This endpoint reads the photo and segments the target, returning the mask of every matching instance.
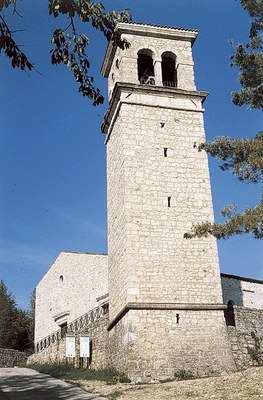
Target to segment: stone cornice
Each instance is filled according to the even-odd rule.
[[[177,40],[190,41],[193,46],[193,44],[198,34],[198,30],[188,30],[190,29],[172,27],[155,25],[148,24],[134,23],[118,23],[114,31],[120,34],[129,34],[143,36],[148,36],[158,38],[163,38]],[[101,73],[103,77],[108,77],[111,66],[116,52],[117,46],[110,41],[106,51],[101,69]]]
[[[68,318],[70,314],[70,311],[68,310],[63,312],[62,312],[53,316],[54,321],[56,322],[61,319]]]
[[[131,310],[176,310],[181,311],[179,310],[190,311],[201,311],[222,310],[227,309],[227,306],[223,304],[210,304],[188,303],[143,303],[145,302],[140,303],[130,302],[122,309],[110,323],[107,329],[110,331],[127,313]]]
[[[125,103],[133,104],[130,98],[129,100],[130,95],[134,93],[139,94],[160,96],[158,97],[180,98],[187,97],[193,99],[195,98],[199,100],[203,103],[206,98],[208,94],[207,92],[191,91],[175,88],[161,86],[147,85],[128,83],[121,82],[117,82],[115,85],[110,103],[101,128],[102,132],[107,134],[106,142],[108,141],[111,129],[110,128],[114,121],[114,116],[117,116],[117,111],[120,106],[120,104]],[[189,111],[194,111],[203,112],[204,108],[196,109],[193,104],[193,108],[177,107],[169,107],[175,109]],[[158,107],[162,107],[161,102],[159,105],[152,105],[144,103],[141,105],[147,106]],[[124,93],[127,92],[126,98],[121,98],[122,93]],[[138,105],[141,103],[135,102],[133,103]],[[164,105],[163,107],[167,109],[167,105]]]
[[[198,34],[198,29],[193,29],[178,27],[167,26],[167,25],[150,24],[135,22],[127,23],[119,22],[116,27],[115,30],[121,33],[129,33],[133,35],[151,36],[158,37],[167,37],[169,36],[175,39],[179,39],[182,38],[189,41],[194,41]]]

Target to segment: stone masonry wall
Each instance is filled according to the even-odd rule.
[[[235,306],[233,308],[235,326],[228,326],[228,334],[235,362],[238,369],[240,370],[258,365],[263,365],[263,310],[254,309]]]
[[[219,273],[216,242],[214,238],[207,238],[187,240],[182,236],[191,228],[193,223],[213,219],[213,215],[207,159],[205,154],[197,151],[196,147],[204,138],[203,116],[198,104],[199,111],[176,109],[178,102],[182,101],[182,106],[187,107],[189,99],[167,99],[165,94],[159,98],[145,90],[145,94],[131,93],[127,104],[123,102],[120,107],[118,117],[107,144],[108,184],[109,267],[109,296],[115,301],[110,301],[110,319],[118,313],[127,302],[222,303],[221,284]],[[167,157],[164,156],[164,148],[167,148]],[[170,196],[170,208],[167,204]]]
[[[15,366],[25,366],[27,361],[28,356],[29,355],[23,352],[19,352],[18,350],[10,349],[4,349],[0,348],[0,367],[6,367],[11,368]]]
[[[35,343],[60,328],[55,322],[55,317],[66,312],[68,313],[68,324],[83,314],[100,305],[103,300],[97,300],[102,296],[108,294],[108,278],[107,255],[78,253],[62,252],[36,287],[36,310],[35,333]],[[59,281],[61,276],[63,277],[63,282]]]
[[[177,376],[184,377],[200,377],[220,374],[223,370],[227,372],[233,371],[234,367],[230,347],[227,342],[227,333],[222,311],[158,310],[130,310],[122,319],[109,333],[109,338],[111,345],[110,366],[122,371],[124,366],[124,372],[134,381],[146,381],[151,382],[157,379],[173,378]]]
[[[66,363],[66,339],[65,337],[51,344],[48,347],[41,349],[37,352],[33,354],[28,358],[27,363],[27,364],[31,365],[36,363],[39,364],[53,364],[51,363],[58,364],[62,364]]]
[[[66,339],[65,337],[34,354],[28,358],[28,364],[41,363],[39,364],[51,363],[62,364],[69,363],[78,367],[80,362],[79,355],[79,334],[82,332],[88,333],[91,344],[91,352],[90,367],[93,369],[108,369],[108,333],[107,328],[109,321],[107,313],[104,317],[92,323],[86,328],[79,329],[75,336],[76,355],[75,359],[70,358],[66,359]]]

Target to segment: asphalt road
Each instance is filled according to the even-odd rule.
[[[48,375],[42,374],[28,368],[18,368],[0,368],[0,400],[68,400],[66,399],[74,400],[106,400],[105,398],[92,394],[90,394],[77,387],[71,385],[63,381],[53,378]]]

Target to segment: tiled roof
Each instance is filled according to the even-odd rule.
[[[133,21],[133,22],[126,23],[129,24],[135,25],[148,26],[157,27],[162,28],[171,29],[187,31],[191,31],[198,32],[198,29],[191,29],[179,27],[170,26],[166,25],[153,24],[149,23],[142,23]]]

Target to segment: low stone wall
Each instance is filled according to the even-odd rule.
[[[31,355],[27,360],[27,364],[31,365],[36,363],[41,364],[51,363],[60,364],[66,363],[66,339],[65,337],[53,343],[52,343],[48,346]]]
[[[88,325],[88,327],[80,328],[78,330],[75,334],[75,342],[76,358],[66,358],[66,337],[63,338],[35,353],[28,358],[28,364],[40,363],[41,364],[49,363],[64,364],[68,363],[78,367],[82,362],[85,368],[87,365],[87,359],[80,359],[80,348],[79,341],[80,333],[84,332],[88,334],[90,339],[91,355],[90,359],[88,360],[89,364],[92,369],[108,369],[108,334],[107,327],[109,323],[108,313],[101,318]]]
[[[18,350],[10,349],[4,349],[0,348],[0,367],[4,367],[11,368],[15,366],[25,366],[27,361],[28,356],[29,355],[23,352],[19,352]]]
[[[85,327],[79,326],[75,332],[76,358],[66,358],[66,339],[65,337],[50,344],[29,357],[28,364],[41,363],[73,364],[76,367],[89,365],[91,369],[105,369],[112,368],[118,370],[122,370],[120,360],[121,357],[127,357],[127,343],[123,343],[124,332],[112,337],[112,331],[108,332],[107,328],[109,325],[109,314],[105,312],[105,315],[94,321]],[[263,310],[234,306],[228,309],[225,314],[229,341],[236,366],[239,371],[253,366],[263,365]],[[80,333],[86,332],[90,338],[91,356],[89,360],[80,358]],[[181,363],[188,363],[191,361],[192,365],[196,366],[196,360],[189,359],[189,354],[182,346],[181,341],[176,357],[177,365],[179,358]],[[176,332],[170,343],[168,353],[175,352],[175,348],[179,338],[178,336],[182,329],[182,324],[174,324]],[[206,335],[205,346],[209,352],[207,337],[211,337],[215,338],[214,332],[210,331],[213,327],[213,322],[210,315],[209,320],[210,324],[206,324],[203,330]],[[154,325],[151,319],[147,332],[147,336],[152,329],[153,331],[151,336],[151,343],[155,343],[156,339]],[[137,319],[133,328],[139,331],[138,338],[141,338],[142,332],[139,328]],[[129,357],[129,362],[134,362],[132,355],[134,352],[134,342]],[[189,345],[189,339],[187,339],[187,331],[181,336],[186,338],[186,349]],[[150,351],[150,342],[146,340],[146,353]],[[180,313],[180,322],[185,319],[182,310]],[[3,351],[12,352],[12,350],[0,350],[0,356]],[[164,326],[167,321],[167,315],[163,320]],[[128,373],[128,365],[123,372]],[[14,351],[13,355],[22,354]],[[124,345],[123,350],[118,346]],[[156,360],[160,354],[155,359],[154,363],[158,364]],[[2,366],[5,366],[2,361],[3,357],[1,357]],[[160,346],[160,341],[158,341],[158,349]],[[147,361],[152,362],[152,357]],[[140,360],[136,359],[139,366]],[[193,318],[189,319],[193,324]],[[223,335],[223,331],[220,331],[220,335]],[[120,338],[116,343],[116,337]],[[198,368],[202,369],[201,363]],[[216,340],[222,339],[218,336]],[[197,344],[192,343],[193,347]],[[163,351],[162,358],[165,355]],[[229,368],[232,369],[229,362]],[[143,347],[141,343],[141,351]],[[12,366],[9,362],[8,366]],[[140,367],[137,371],[141,371]],[[210,329],[208,333],[208,326]]]
[[[228,326],[228,334],[234,358],[238,370],[245,369],[254,366],[263,365],[263,310],[254,309],[234,306],[232,310],[232,315],[228,320],[230,324]]]

